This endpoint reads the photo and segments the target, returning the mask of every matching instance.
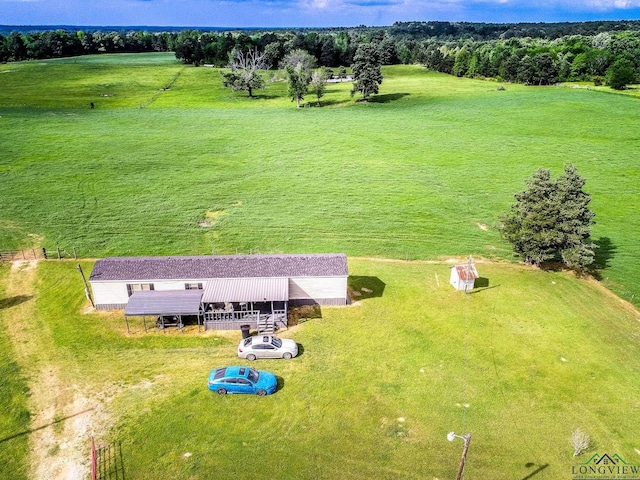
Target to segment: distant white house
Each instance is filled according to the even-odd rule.
[[[466,264],[453,266],[451,269],[450,282],[452,286],[458,290],[467,291],[474,289],[475,279],[480,278],[473,263],[470,262]]]

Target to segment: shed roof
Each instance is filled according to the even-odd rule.
[[[347,260],[345,254],[297,254],[295,255],[246,255],[224,256],[184,256],[162,257],[110,257],[98,260],[95,264],[90,277],[90,281],[164,280],[181,279],[244,278],[260,277],[264,278],[283,277],[289,278],[296,277],[348,276]]]
[[[208,281],[202,298],[203,303],[216,302],[248,302],[275,301],[288,301],[288,289],[289,283],[287,278],[236,278],[232,279],[212,279]]]
[[[150,290],[137,291],[132,294],[125,308],[125,316],[168,315],[197,315],[200,311],[200,307],[203,290],[170,290],[166,291]]]
[[[479,278],[478,272],[473,264],[466,264],[464,265],[458,265],[454,267],[456,271],[458,276],[461,280],[466,281],[475,279]]]

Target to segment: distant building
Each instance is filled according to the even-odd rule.
[[[466,264],[453,266],[451,269],[450,282],[452,286],[458,290],[468,291],[474,288],[475,281],[479,276],[474,265],[471,260]]]

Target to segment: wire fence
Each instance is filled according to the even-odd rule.
[[[125,480],[125,473],[122,452],[121,442],[113,442],[100,447],[96,448],[94,440],[92,437],[91,464],[91,470],[92,480]]]
[[[59,259],[78,259],[78,253],[76,247],[73,247],[69,249],[58,247],[51,249],[44,247],[33,247],[35,248],[23,249],[0,249],[0,261],[38,260]]]

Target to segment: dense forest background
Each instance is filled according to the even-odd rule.
[[[171,51],[185,64],[227,66],[237,50],[256,49],[264,53],[270,68],[277,68],[287,53],[301,49],[314,56],[318,66],[337,67],[351,65],[358,46],[365,43],[375,45],[383,64],[421,64],[430,69],[458,76],[495,78],[499,80],[536,85],[542,85],[565,81],[589,81],[612,84],[615,73],[624,77],[623,85],[636,82],[640,67],[640,21],[603,21],[574,23],[527,23],[505,24],[450,22],[399,22],[387,27],[365,27],[316,29],[226,30],[216,29],[180,30],[175,28],[118,28],[102,31],[96,27],[64,27],[53,29],[26,27],[0,27],[0,62],[73,56],[100,53]]]

